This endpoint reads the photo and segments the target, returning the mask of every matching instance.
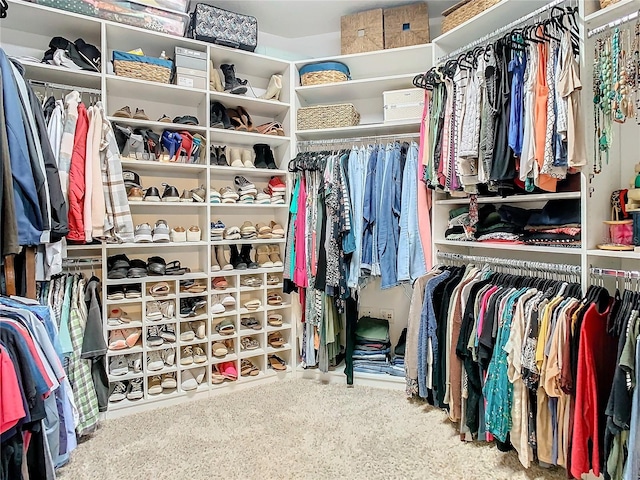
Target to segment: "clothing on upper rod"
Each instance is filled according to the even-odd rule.
[[[632,398],[635,390],[622,382],[626,366],[640,347],[637,320],[640,303],[633,291],[613,297],[602,287],[592,285],[583,298],[579,284],[562,281],[562,272],[568,271],[578,280],[579,267],[542,264],[550,271],[561,272],[553,278],[536,278],[535,270],[530,270],[531,277],[499,273],[481,262],[508,267],[515,264],[511,260],[477,257],[478,263],[434,269],[416,281],[410,307],[405,356],[408,395],[423,397],[430,403],[445,409],[451,420],[459,422],[461,439],[495,440],[502,451],[515,448],[522,464],[527,468],[533,461],[566,467],[575,479],[592,469],[596,475],[605,471],[605,478],[635,478],[639,453],[637,428],[629,427],[633,416]],[[448,262],[466,262],[477,258],[445,253],[438,256]],[[628,349],[623,361],[620,354],[614,362],[612,355],[624,344]],[[630,332],[622,342],[625,327]]]
[[[554,192],[569,173],[578,171],[586,162],[584,127],[580,104],[580,78],[576,59],[577,35],[574,9],[555,7],[549,9],[549,17],[538,24],[512,30],[494,42],[468,51],[435,67],[413,80],[415,85],[426,89],[424,125],[424,181],[433,188],[456,194],[461,191],[470,194],[493,192],[506,195],[517,189],[531,192],[537,189]]]
[[[2,257],[20,252],[20,246],[38,246],[36,266],[36,279],[43,280],[61,271],[62,248],[61,239],[83,243],[95,239],[126,242],[133,241],[133,224],[128,205],[118,150],[113,131],[100,102],[87,108],[81,101],[80,92],[73,90],[66,94],[63,100],[50,97],[41,105],[30,82],[24,80],[24,67],[17,61],[9,59],[4,51],[0,48],[0,71],[3,89],[0,123],[0,146],[5,154],[1,172],[5,179],[4,186],[0,189],[1,221],[3,225],[0,241]],[[44,90],[68,86],[44,82]],[[81,89],[93,95],[92,89]]]

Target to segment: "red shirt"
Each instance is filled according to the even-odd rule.
[[[576,478],[581,478],[582,473],[588,473],[591,468],[596,476],[600,476],[600,466],[604,459],[603,451],[604,447],[605,411],[612,384],[616,366],[617,339],[607,334],[607,322],[611,306],[611,302],[603,313],[599,313],[595,304],[591,304],[585,313],[580,333],[576,384],[576,395],[570,472]],[[592,452],[589,456],[589,442],[592,442]]]
[[[16,425],[20,419],[24,418],[26,414],[22,400],[22,396],[14,366],[6,350],[0,345],[0,433],[4,433]]]

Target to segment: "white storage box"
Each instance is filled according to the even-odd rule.
[[[424,104],[424,90],[420,88],[405,89],[383,92],[384,114],[384,123],[411,120],[420,120],[423,112]]]

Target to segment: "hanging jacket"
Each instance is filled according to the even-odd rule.
[[[68,193],[69,209],[69,233],[67,237],[70,241],[85,242],[84,217],[85,175],[85,167],[86,147],[88,128],[89,124],[86,109],[83,103],[78,103],[78,115],[74,139],[74,144],[69,173],[69,189]]]
[[[4,110],[3,94],[0,91],[0,225],[2,225],[0,236],[0,255],[4,256],[19,253],[20,249],[18,238],[18,229],[14,198],[14,194],[9,153],[9,149]],[[2,85],[2,71],[0,68],[0,85]]]
[[[43,228],[42,214],[40,208],[38,197],[31,167],[25,129],[22,117],[22,110],[19,99],[19,95],[9,59],[2,48],[0,51],[0,69],[2,73],[2,90],[6,130],[8,139],[9,155],[13,180],[15,208],[18,228],[18,243],[23,246],[39,244]]]
[[[51,233],[50,242],[54,242],[58,241],[68,234],[67,206],[62,193],[56,158],[51,146],[43,113],[39,106],[39,101],[31,85],[27,83],[27,87],[35,120],[46,171],[45,173],[49,191],[49,195],[51,216]]]

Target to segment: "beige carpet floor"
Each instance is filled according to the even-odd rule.
[[[567,478],[563,469],[547,470],[536,467],[526,470],[519,464],[515,453],[501,453],[493,445],[460,442],[453,426],[438,409],[408,400],[402,392],[362,387],[348,388],[342,385],[324,385],[308,380],[294,380],[264,385],[243,391],[106,421],[91,439],[81,444],[73,454],[69,465],[59,471],[62,480],[261,479],[385,479],[482,480],[497,479],[522,480]]]

